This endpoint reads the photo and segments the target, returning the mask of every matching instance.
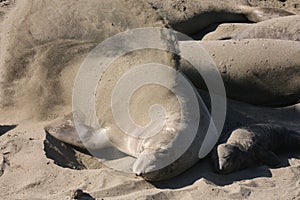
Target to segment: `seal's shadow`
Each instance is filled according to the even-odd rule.
[[[46,132],[46,137],[44,141],[44,150],[46,157],[54,161],[54,164],[64,168],[68,168],[76,170],[93,169],[98,169],[103,167],[103,164],[99,162],[99,160],[91,155],[87,150],[67,144],[64,143],[58,140]]]
[[[86,168],[82,162],[76,157],[76,152],[75,152],[73,147],[58,140],[49,134],[46,134],[46,138],[44,141],[44,150],[46,157],[54,161],[55,164],[62,167],[66,168],[77,169],[77,170],[86,169]]]
[[[205,181],[218,186],[222,186],[229,185],[237,181],[249,180],[261,177],[273,177],[269,167],[264,165],[259,165],[246,169],[233,173],[227,175],[223,174],[219,174],[213,171],[213,168],[211,164],[210,158],[207,158],[200,161],[194,166],[185,172],[178,176],[168,180],[156,182],[151,182],[151,184],[158,188],[163,189],[179,189],[191,185],[195,182],[201,179],[205,179]],[[289,158],[300,158],[300,151],[296,152],[288,153],[284,154],[280,154],[281,163],[274,168],[281,168],[290,166],[289,162]]]

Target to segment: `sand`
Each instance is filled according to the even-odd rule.
[[[29,1],[0,0],[0,114],[0,199],[70,199],[75,190],[79,188],[88,193],[96,199],[247,199],[300,199],[300,156],[298,152],[281,155],[282,164],[277,168],[271,169],[266,166],[259,166],[228,175],[220,175],[213,172],[208,159],[202,161],[184,173],[170,180],[154,183],[147,182],[141,178],[134,175],[110,169],[88,155],[67,145],[63,144],[46,134],[43,128],[56,118],[68,114],[71,110],[71,94],[74,79],[77,71],[88,52],[104,39],[117,33],[131,28],[140,27],[145,25],[161,27],[165,23],[151,7],[134,0],[118,1],[103,0],[101,5],[95,0],[89,0],[77,2],[69,1]],[[299,0],[276,1],[278,0],[267,1],[251,0],[252,5],[284,8],[292,12],[300,12]],[[127,9],[132,11],[125,15],[119,12]],[[116,8],[108,12],[109,7]],[[100,27],[105,27],[105,31]]]

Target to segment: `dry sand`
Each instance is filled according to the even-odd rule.
[[[152,9],[137,1],[130,0],[123,4],[118,1],[106,0],[104,4],[100,5],[94,0],[77,2],[69,1],[37,1],[31,6],[25,1],[18,1],[16,8],[13,0],[0,0],[0,75],[1,97],[0,134],[0,199],[70,199],[75,189],[80,188],[98,199],[243,199],[300,199],[300,158],[299,153],[281,155],[282,163],[279,168],[271,169],[265,166],[260,166],[242,171],[229,175],[219,175],[212,171],[209,161],[203,160],[183,174],[170,180],[157,183],[149,183],[138,177],[107,168],[93,158],[55,140],[46,136],[43,127],[57,117],[70,112],[71,92],[72,84],[78,68],[89,51],[105,38],[128,28],[140,27],[146,24],[154,26],[161,26],[163,22]],[[299,0],[278,1],[278,0],[267,1],[251,0],[254,5],[282,8],[295,12],[300,12]],[[125,18],[119,18],[118,7],[133,9]],[[110,12],[106,11],[112,3],[116,9]],[[105,35],[100,27],[105,26]],[[3,125],[18,125],[16,128]],[[108,19],[103,21],[99,19]]]

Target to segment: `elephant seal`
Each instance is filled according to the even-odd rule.
[[[235,40],[246,39],[260,38],[285,40],[300,41],[300,15],[293,15],[291,16],[281,17],[268,20],[252,24],[232,23],[219,25],[216,30],[205,35],[202,40],[220,40],[231,39]]]
[[[216,148],[213,157],[213,161],[214,169],[218,172],[226,174],[246,168],[251,166],[256,163],[261,163],[265,164],[269,166],[277,166],[280,162],[279,158],[276,156],[274,152],[283,151],[284,149],[289,150],[296,149],[300,150],[300,134],[297,132],[278,125],[272,124],[255,124],[245,127],[239,128],[231,132],[230,136],[226,142],[227,143],[219,144]]]
[[[179,48],[181,52],[186,52],[185,54],[195,55],[195,49],[189,44],[195,42],[202,46],[209,54],[220,72],[223,79],[226,90],[226,94],[228,98],[256,105],[277,106],[286,106],[296,104],[300,99],[300,58],[299,54],[300,44],[298,41],[290,41],[271,39],[244,39],[246,40],[198,41],[183,41],[179,42]],[[205,89],[205,83],[201,81],[201,77],[194,68],[199,68],[209,75],[209,67],[204,64],[197,66],[192,66],[182,59],[179,71],[180,70],[187,75],[187,76],[197,88]]]

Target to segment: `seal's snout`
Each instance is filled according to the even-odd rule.
[[[226,174],[231,173],[233,171],[233,167],[228,160],[222,159],[220,159],[219,162],[219,170],[218,168],[219,173]]]
[[[217,158],[215,161],[215,168],[218,173],[227,174],[232,172],[235,170],[235,166],[238,161],[239,163],[239,161],[235,159],[235,156],[238,152],[237,148],[233,145],[229,144],[224,143],[226,144],[222,144],[218,145],[217,150]]]

